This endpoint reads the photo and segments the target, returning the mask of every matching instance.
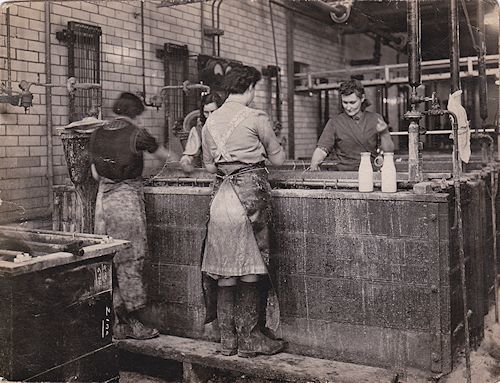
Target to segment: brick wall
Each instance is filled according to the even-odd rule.
[[[55,2],[51,3],[51,83],[65,84],[68,76],[68,50],[65,44],[56,39],[56,32],[66,29],[69,20],[101,26],[102,58],[103,118],[110,118],[112,101],[123,91],[140,92],[143,87],[140,1],[71,1]],[[49,195],[47,173],[47,129],[45,91],[44,86],[32,86],[33,106],[26,114],[22,108],[0,102],[0,198],[5,201],[0,208],[1,220],[26,219],[49,214]],[[225,32],[220,39],[220,57],[233,59],[258,68],[276,64],[275,45],[278,65],[282,68],[281,81],[283,136],[287,137],[287,112],[286,9],[273,4],[274,36],[272,28],[269,5],[267,1],[227,0],[220,7],[220,26]],[[144,41],[145,77],[147,100],[165,84],[163,60],[156,57],[156,51],[163,48],[165,43],[186,44],[192,57],[200,53],[213,54],[212,39],[201,34],[201,3],[171,7],[156,8],[158,3],[144,2]],[[33,2],[10,6],[12,87],[16,91],[19,81],[46,83],[45,68],[45,3]],[[342,65],[346,50],[334,29],[297,16],[293,34],[295,60],[308,63],[311,70],[325,70]],[[317,97],[296,94],[295,99],[295,158],[311,156],[316,141],[319,122]],[[68,183],[65,160],[60,139],[54,128],[68,124],[68,95],[65,87],[52,88],[52,103],[54,184]],[[165,112],[163,107],[159,110],[149,107],[139,120],[162,142],[166,141]],[[254,105],[269,112],[273,120],[277,120],[275,99],[270,94],[270,89],[275,89],[274,80],[265,79],[258,85]],[[6,11],[2,10],[0,17],[0,79],[7,79],[7,44]],[[162,165],[147,154],[145,174],[154,174]],[[211,26],[211,2],[203,4],[204,24]],[[180,141],[169,132],[168,142],[171,149],[181,152]],[[338,104],[332,100],[330,106],[333,113]]]

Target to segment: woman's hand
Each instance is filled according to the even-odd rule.
[[[180,160],[180,164],[182,169],[185,173],[191,173],[194,169],[194,167],[192,163],[193,161],[192,157],[187,155],[183,155]]]
[[[320,148],[316,148],[312,155],[311,162],[309,169],[309,170],[314,171],[320,171],[320,165],[324,160],[326,158],[327,154],[324,150]]]
[[[320,163],[311,163],[308,169],[310,171],[321,171],[320,167]]]
[[[386,122],[380,117],[379,117],[377,122],[376,129],[378,133],[381,133],[387,130],[388,128],[388,126]]]

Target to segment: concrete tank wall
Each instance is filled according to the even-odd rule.
[[[462,311],[457,242],[454,226],[453,191],[420,195],[408,191],[391,194],[330,190],[275,189],[273,193],[272,267],[277,271],[277,290],[280,302],[283,337],[290,342],[289,352],[319,357],[399,369],[412,367],[439,372],[451,371],[453,355],[463,342]],[[202,338],[204,311],[200,282],[199,261],[210,197],[210,188],[182,186],[146,187],[146,202],[151,259],[148,267],[149,273],[151,309],[149,317],[163,332],[196,338]],[[473,313],[471,320],[472,339],[478,342],[483,337],[484,293],[484,265],[483,252],[479,242],[483,240],[481,193],[485,181],[477,180],[463,185],[463,213],[465,234],[469,308]]]

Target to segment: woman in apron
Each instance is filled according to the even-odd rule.
[[[252,357],[258,354],[272,355],[284,349],[285,342],[267,337],[259,329],[259,304],[260,296],[257,281],[268,278],[269,249],[270,191],[265,160],[280,166],[286,157],[274,133],[266,113],[248,107],[255,95],[255,85],[261,78],[260,72],[253,67],[243,66],[232,69],[224,78],[224,89],[229,95],[224,104],[209,116],[202,131],[203,160],[207,170],[217,175],[211,205],[201,269],[204,278],[217,283],[217,296],[216,313],[221,334],[221,352],[225,355],[237,354],[241,357]],[[206,293],[207,309],[207,323],[214,319],[209,306],[215,306]]]
[[[171,159],[171,152],[157,143],[155,138],[144,129],[136,125],[135,118],[145,110],[141,98],[131,93],[122,93],[113,106],[113,112],[118,116],[107,124],[95,130],[92,134],[89,147],[92,174],[99,183],[95,213],[95,233],[109,235],[118,239],[125,239],[131,242],[130,248],[117,252],[113,259],[113,303],[115,318],[113,333],[115,339],[133,338],[138,339],[148,339],[158,336],[158,330],[146,326],[139,320],[140,310],[146,306],[146,294],[143,278],[143,269],[145,257],[147,253],[146,222],[142,179],[143,163],[143,151],[148,151],[158,158],[164,160]]]

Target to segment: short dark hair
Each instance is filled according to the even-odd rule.
[[[360,98],[365,94],[364,87],[362,83],[359,80],[355,79],[351,79],[340,84],[340,95],[349,95],[354,93]]]
[[[128,117],[133,118],[143,113],[145,109],[142,99],[136,95],[128,92],[123,92],[113,104],[113,112],[118,115],[123,115]]]
[[[339,90],[340,96],[344,95],[347,96],[351,94],[355,94],[361,99],[365,94],[364,85],[359,80],[355,79],[351,79],[341,83]],[[372,104],[365,98],[361,106],[362,110],[366,110],[365,109]]]
[[[242,94],[248,89],[250,85],[254,85],[261,80],[262,76],[260,72],[256,68],[249,66],[237,66],[231,70],[228,74],[226,74],[223,80],[222,88],[229,94]]]
[[[221,105],[222,105],[224,101],[222,97],[217,93],[213,92],[215,93],[210,93],[203,96],[202,96],[200,104],[200,119],[203,124],[206,120],[206,119],[204,115],[204,109],[205,105],[207,105],[211,103],[215,103],[218,109]]]

